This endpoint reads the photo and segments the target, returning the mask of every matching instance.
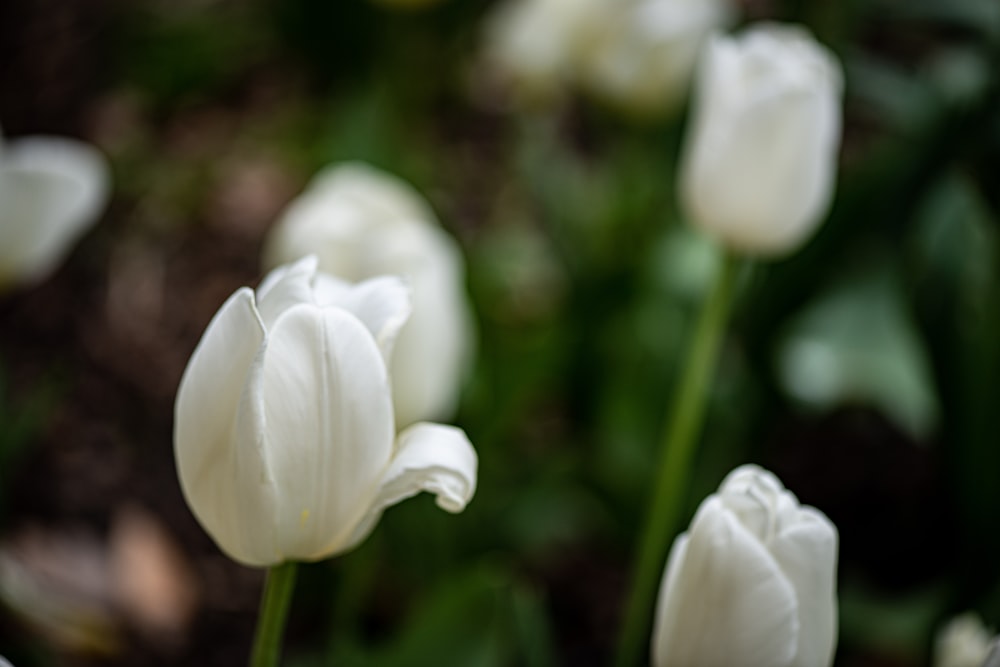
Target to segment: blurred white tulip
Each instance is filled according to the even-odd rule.
[[[613,0],[504,0],[486,19],[484,40],[484,57],[486,68],[505,82],[517,102],[528,105],[550,103],[562,95],[578,76],[582,54],[597,37],[602,25],[615,11],[617,3]]]
[[[0,656],[0,667],[12,667],[11,663],[10,663],[2,656]]]
[[[449,512],[460,512],[475,492],[477,457],[463,430],[421,422],[396,435],[387,360],[409,312],[406,286],[396,278],[383,277],[352,285],[317,272],[315,257],[309,257],[269,273],[256,292],[244,287],[229,298],[212,320],[192,356],[179,387],[175,407],[175,451],[182,490],[194,514],[223,551],[245,565],[268,566],[287,560],[317,560],[351,549],[367,536],[385,508],[421,491],[436,493],[438,505]]]
[[[838,534],[832,523],[817,509],[799,504],[774,475],[754,465],[742,465],[727,476],[717,493],[702,502],[688,531],[679,536],[672,547],[661,586],[652,643],[653,663],[657,667],[822,667],[832,662],[837,629],[836,572]]]
[[[385,274],[402,276],[412,290],[412,315],[402,330],[390,363],[397,425],[402,427],[419,420],[449,419],[454,414],[471,355],[472,341],[472,314],[464,286],[465,262],[457,243],[441,228],[427,202],[408,184],[384,172],[356,162],[329,167],[316,176],[302,195],[290,204],[269,235],[264,248],[264,264],[269,268],[315,253],[321,270],[353,282]]]
[[[618,106],[642,115],[655,115],[674,109],[685,99],[698,56],[711,33],[727,25],[735,12],[730,0],[633,0],[612,3],[606,16],[597,29],[597,37],[587,44],[583,56],[581,76],[583,85],[596,95]]]
[[[956,617],[947,623],[937,634],[934,647],[934,667],[987,667],[987,660],[991,655],[991,642],[994,638],[992,633],[986,628],[980,618],[974,613],[969,612]]]
[[[748,28],[739,38],[713,37],[703,52],[696,76],[692,125],[686,138],[680,182],[681,199],[690,221],[735,251],[771,257],[792,252],[810,237],[826,213],[833,195],[841,130],[842,69],[834,56],[801,27],[764,23]]]
[[[103,156],[94,147],[72,139],[44,136],[31,136],[0,143],[0,290],[15,284],[30,284],[38,282],[50,274],[68,252],[70,248],[97,218],[105,206],[109,191],[109,169]]]

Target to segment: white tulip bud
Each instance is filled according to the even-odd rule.
[[[401,275],[411,288],[413,313],[401,332],[390,364],[397,425],[402,427],[420,420],[448,419],[454,414],[471,353],[472,341],[471,308],[464,290],[464,260],[456,242],[441,228],[429,206],[414,189],[401,180],[366,165],[356,163],[330,167],[318,174],[300,197],[293,201],[273,228],[265,245],[264,262],[269,268],[311,254],[318,255],[320,270],[353,282],[381,275]]]
[[[730,472],[717,493],[702,502],[688,531],[679,536],[672,547],[660,589],[652,646],[655,667],[822,667],[832,662],[837,628],[836,571],[838,534],[832,523],[818,510],[800,504],[773,474],[750,464]]]
[[[369,533],[386,507],[424,490],[436,493],[438,505],[449,512],[460,512],[475,492],[477,456],[462,430],[421,422],[396,435],[386,359],[408,314],[407,287],[396,278],[382,277],[353,286],[316,272],[316,258],[310,257],[269,273],[256,292],[244,287],[231,296],[212,320],[192,356],[179,386],[175,408],[175,451],[182,490],[195,516],[224,552],[244,565],[267,566],[287,560],[317,560],[352,549]]]
[[[1000,667],[1000,656],[995,649],[991,655],[991,642],[994,638],[992,633],[985,627],[981,619],[974,613],[969,612],[956,617],[947,623],[937,635],[934,648],[934,667],[993,667],[989,660],[995,660]]]
[[[775,256],[793,251],[808,239],[827,212],[833,193],[841,129],[842,71],[834,56],[802,28],[763,23],[750,28],[737,38],[713,37],[703,52],[696,79],[692,124],[686,139],[680,182],[681,201],[691,222],[733,249],[750,254]]]
[[[40,281],[53,271],[73,244],[96,219],[106,203],[109,187],[109,172],[105,159],[96,149],[79,141],[59,137],[36,136],[17,139],[0,146],[0,289],[15,283],[29,284]]]
[[[597,29],[597,37],[590,41],[583,55],[582,82],[594,94],[635,113],[646,115],[660,113],[676,108],[686,95],[699,53],[712,32],[725,26],[734,12],[728,0],[635,0],[624,3],[612,2],[605,18]]]

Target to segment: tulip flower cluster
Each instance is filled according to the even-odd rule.
[[[437,495],[440,507],[457,513],[470,500],[476,485],[477,457],[462,430],[421,422],[453,413],[470,345],[470,312],[461,286],[465,265],[456,243],[442,231],[427,203],[403,181],[361,164],[344,164],[323,170],[277,221],[265,243],[264,262],[273,269],[256,291],[240,289],[221,307],[195,351],[176,395],[176,457],[184,494],[200,522],[227,554],[245,564],[260,566],[324,558],[347,551],[364,539],[386,507],[424,489]],[[712,37],[698,67],[697,96],[682,165],[681,197],[692,223],[736,252],[768,256],[790,252],[810,237],[830,202],[840,129],[841,73],[834,59],[802,29],[761,23],[737,38]],[[662,581],[652,648],[656,666],[821,667],[831,663],[835,644],[837,531],[820,511],[800,505],[772,474],[751,465],[736,469],[700,507],[689,530],[675,541]],[[678,0],[634,0],[623,8],[595,0],[580,5],[559,0],[517,0],[494,17],[494,47],[512,68],[540,86],[572,73],[594,90],[648,108],[671,102],[685,85],[708,32],[724,22],[729,10],[719,1],[694,7]]]
[[[509,81],[516,94],[527,102],[552,99],[571,86],[577,86],[618,107],[639,115],[660,114],[676,108],[685,97],[699,52],[711,32],[726,25],[735,11],[728,0],[530,0],[507,0],[488,21],[485,40],[485,55],[488,65]]]
[[[66,3],[16,2],[4,41],[27,41],[0,86],[8,130],[47,123],[92,131],[127,178],[107,229],[80,244],[106,208],[112,171],[99,150],[75,140],[44,136],[0,138],[0,648],[0,667],[42,660],[211,664],[243,659],[242,613],[207,634],[193,624],[235,606],[259,583],[262,603],[249,653],[251,667],[291,664],[573,664],[595,654],[617,667],[814,667],[873,664],[1000,667],[1000,578],[992,512],[1000,503],[991,409],[1000,393],[1000,189],[993,178],[1000,161],[1000,17],[998,0],[786,4],[727,0],[394,0],[216,3]],[[156,491],[176,472],[189,527],[167,505],[120,530],[118,518],[145,496],[128,467],[160,445],[174,466],[138,466]],[[874,504],[882,516],[913,508],[921,519],[877,531],[859,513]],[[300,168],[344,156],[375,156],[388,171],[359,161],[326,164],[290,192]],[[793,15],[836,41],[827,49],[807,27],[758,18]],[[36,291],[77,244],[87,254]],[[295,629],[292,655],[282,655],[286,622],[321,618]],[[435,185],[424,192],[403,178],[408,167]],[[298,575],[309,585],[344,587],[294,596]],[[194,526],[208,551],[176,542]],[[114,21],[82,11],[113,4]],[[464,107],[461,89],[472,86],[479,108]],[[860,470],[837,446],[866,455]],[[221,568],[225,585],[197,586]],[[984,613],[949,618],[959,603]],[[584,577],[631,588],[580,585]],[[765,432],[778,442],[747,442]]]

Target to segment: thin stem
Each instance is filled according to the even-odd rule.
[[[616,662],[617,667],[632,667],[642,658],[644,646],[648,646],[653,605],[670,539],[676,534],[686,492],[686,483],[704,419],[709,385],[713,375],[720,345],[726,325],[737,268],[736,260],[727,254],[699,315],[678,384],[674,391],[662,442],[658,471],[654,479],[653,498],[648,510],[634,569],[633,584],[622,628]]]
[[[295,582],[297,563],[289,561],[270,568],[267,574],[250,663],[250,667],[277,667],[280,658],[282,641],[287,615],[290,607]]]

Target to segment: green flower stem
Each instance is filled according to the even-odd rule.
[[[654,601],[658,590],[669,542],[676,533],[687,489],[686,485],[705,414],[708,393],[727,319],[737,271],[737,261],[726,253],[709,295],[704,303],[694,330],[678,384],[673,394],[671,407],[663,438],[658,471],[654,479],[653,497],[647,513],[633,574],[633,584],[621,631],[616,663],[617,667],[632,667],[637,664],[649,643]]]
[[[282,640],[287,616],[290,606],[295,582],[297,563],[289,561],[270,568],[267,574],[250,663],[250,667],[275,667],[279,664]]]

